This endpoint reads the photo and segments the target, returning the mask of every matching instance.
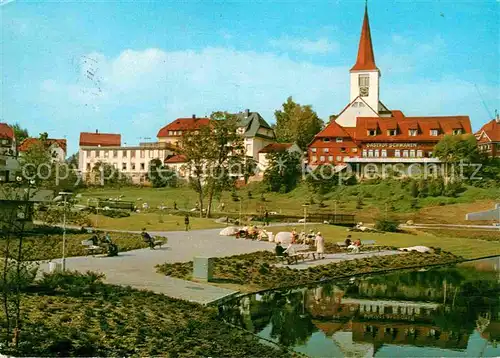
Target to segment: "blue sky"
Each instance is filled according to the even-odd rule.
[[[355,61],[365,1],[203,1],[123,2],[113,1],[85,3],[76,1],[47,2],[5,1],[1,5],[2,51],[1,121],[10,123],[19,122],[34,135],[46,130],[51,137],[67,137],[70,153],[77,150],[79,132],[84,131],[120,132],[124,143],[131,144],[154,138],[160,127],[178,117],[207,115],[216,110],[240,111],[246,108],[259,112],[270,122],[274,121],[274,113],[290,94],[301,104],[311,104],[323,119],[341,110],[349,100],[348,71]],[[474,130],[490,119],[479,92],[490,112],[500,108],[499,28],[500,16],[499,1],[402,1],[372,0],[368,5],[376,62],[381,71],[381,99],[389,108],[402,110],[407,115],[470,115]]]

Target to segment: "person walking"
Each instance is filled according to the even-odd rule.
[[[324,239],[320,232],[318,232],[315,239],[316,251],[318,255],[318,258],[323,258],[324,252],[325,251],[324,244]]]
[[[186,214],[184,221],[185,223],[185,231],[189,231],[189,227],[190,223],[189,215]]]
[[[264,224],[265,226],[269,226],[269,214],[267,210],[265,210],[264,219]]]

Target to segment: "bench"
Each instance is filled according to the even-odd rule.
[[[362,240],[361,242],[361,246],[371,246],[376,245],[376,241],[374,240]],[[340,247],[347,247],[345,243],[346,242],[336,242],[336,244]]]
[[[153,249],[158,246],[159,247],[161,248],[164,243],[165,245],[168,241],[168,239],[167,238],[163,238],[166,240],[161,240],[157,239],[154,237],[152,237]]]
[[[89,255],[94,255],[98,253],[102,253],[104,250],[104,248],[100,246],[96,245],[93,244],[92,240],[84,240],[80,242],[85,248],[87,251]]]
[[[306,251],[304,252],[299,252],[292,255],[284,256],[277,256],[278,260],[282,262],[286,261],[288,265],[295,264],[293,263],[297,264],[299,260],[305,261],[307,259],[312,257],[312,260],[316,260],[316,254],[318,254],[314,251]]]

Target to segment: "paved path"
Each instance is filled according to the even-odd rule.
[[[280,267],[284,267],[284,266],[296,269],[306,269],[311,267],[344,261],[359,259],[376,256],[382,256],[395,255],[405,253],[401,251],[391,250],[381,250],[383,251],[362,252],[357,254],[343,253],[330,254],[326,254],[324,259],[318,260],[311,260],[301,261],[297,264],[288,265],[284,264],[277,264],[276,266]]]
[[[236,291],[220,288],[215,286],[172,278],[156,273],[155,265],[167,262],[182,262],[191,261],[194,256],[209,256],[216,257],[227,256],[265,250],[274,250],[274,244],[270,243],[219,236],[220,229],[211,229],[186,232],[150,233],[159,236],[168,236],[168,245],[154,250],[146,249],[135,250],[121,253],[115,257],[72,257],[66,259],[66,270],[76,270],[84,273],[89,270],[101,272],[106,275],[106,282],[121,285],[129,285],[138,289],[146,289],[172,297],[191,301],[206,304],[236,293]],[[41,264],[41,271],[48,271],[48,263]]]

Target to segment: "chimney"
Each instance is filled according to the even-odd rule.
[[[99,133],[97,128],[95,131],[96,135],[97,134]]]
[[[495,110],[495,119],[497,123],[500,123],[500,113],[499,115],[498,110]]]
[[[250,112],[250,110],[249,109],[245,109],[245,117],[248,117]]]
[[[192,119],[196,119],[196,114],[193,114],[192,117]]]

